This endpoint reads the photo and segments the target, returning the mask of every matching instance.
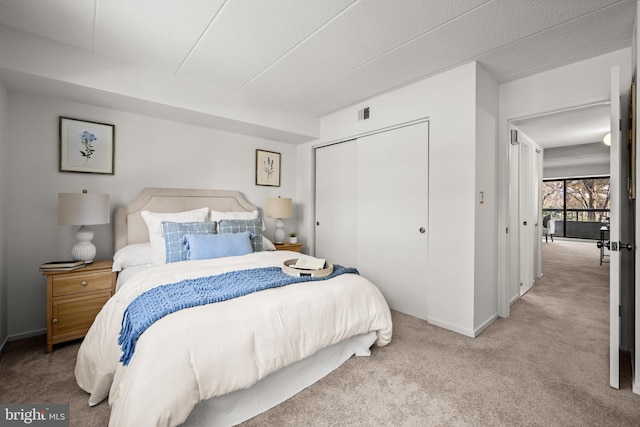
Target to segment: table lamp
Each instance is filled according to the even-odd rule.
[[[81,193],[58,193],[58,223],[61,225],[79,225],[81,226],[75,234],[77,242],[72,249],[71,254],[73,260],[81,260],[86,263],[92,263],[96,254],[96,248],[92,242],[94,234],[88,225],[105,224],[110,222],[109,194],[89,194],[86,189]]]
[[[267,198],[267,216],[271,218],[276,218],[274,239],[274,243],[280,244],[284,243],[285,236],[283,218],[290,218],[292,215],[292,198],[279,198]]]

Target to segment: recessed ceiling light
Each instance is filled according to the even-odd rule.
[[[607,133],[603,138],[603,143],[608,146],[612,145],[611,144],[611,133]]]

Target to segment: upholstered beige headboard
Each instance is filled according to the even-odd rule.
[[[147,226],[141,216],[142,210],[148,210],[154,212],[180,212],[204,207],[208,207],[213,210],[225,212],[235,212],[254,211],[259,208],[247,201],[239,191],[218,190],[146,188],[138,198],[131,203],[117,208],[115,213],[114,228],[114,247],[116,251],[129,244],[148,242],[149,238]]]

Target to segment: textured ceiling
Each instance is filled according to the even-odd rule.
[[[596,165],[608,165],[610,161],[610,147],[603,143],[603,137],[610,131],[610,103],[599,103],[593,105],[512,121],[513,125],[544,148],[543,162],[545,168],[566,168],[575,166]]]
[[[479,61],[501,83],[572,62],[630,46],[636,2],[632,0],[402,0],[281,0],[267,1],[245,0],[0,0],[0,24],[102,55],[143,65],[172,78],[181,78],[204,87],[213,87],[244,99],[252,99],[276,109],[289,109],[315,116],[320,116],[375,95],[474,60]]]
[[[545,149],[598,142],[602,142],[604,135],[608,133],[610,128],[610,107],[608,103],[600,103],[594,105],[562,111],[514,121],[511,123]]]

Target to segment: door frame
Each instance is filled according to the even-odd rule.
[[[513,216],[511,211],[512,203],[511,196],[518,193],[513,186],[519,184],[511,182],[511,171],[512,163],[515,159],[511,159],[511,131],[514,127],[512,122],[529,118],[582,108],[600,104],[607,104],[611,101],[608,96],[594,97],[552,107],[546,107],[515,115],[505,117],[501,122],[499,151],[498,156],[500,181],[499,186],[500,204],[499,202],[498,230],[501,230],[498,242],[498,317],[509,318],[511,304],[518,300],[520,296],[510,297],[510,280],[514,268],[519,261],[519,251],[514,255],[512,250],[510,229]]]

